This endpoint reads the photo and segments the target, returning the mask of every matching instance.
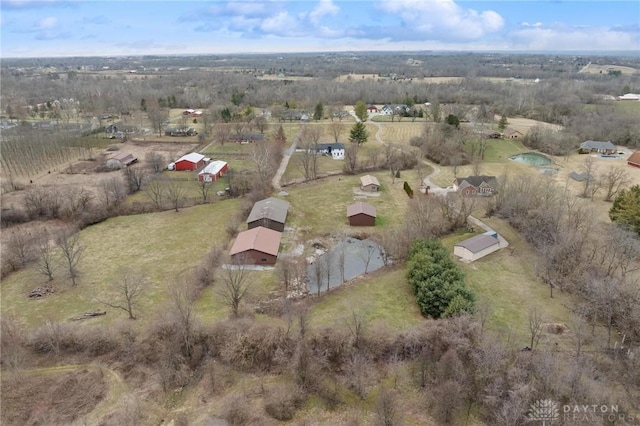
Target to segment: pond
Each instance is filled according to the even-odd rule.
[[[531,152],[523,153],[508,158],[513,161],[523,163],[534,166],[543,166],[548,165],[554,163],[551,159],[543,155],[536,153]]]
[[[383,248],[373,241],[368,239],[360,240],[352,238],[347,238],[317,258],[315,263],[307,266],[307,290],[312,294],[318,294],[318,281],[320,281],[320,291],[326,291],[327,287],[332,288],[367,272],[372,272],[384,266],[383,253]],[[343,264],[344,266],[344,282],[343,279]]]

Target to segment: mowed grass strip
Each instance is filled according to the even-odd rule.
[[[351,282],[339,287],[327,294],[309,310],[310,325],[315,326],[344,326],[349,323],[354,313],[363,317],[369,325],[384,324],[391,329],[398,331],[406,330],[426,320],[421,315],[412,291],[406,279],[406,268],[402,267],[377,271],[372,274],[358,278]]]
[[[44,277],[32,266],[11,275],[2,281],[2,314],[12,313],[30,326],[40,325],[47,320],[63,321],[85,312],[108,310],[108,315],[87,321],[109,323],[126,317],[125,313],[105,306],[97,302],[96,298],[108,299],[112,294],[111,283],[119,277],[119,271],[123,269],[141,273],[148,277],[152,284],[141,299],[141,319],[143,323],[157,305],[168,299],[167,286],[183,285],[185,279],[190,277],[194,269],[212,247],[226,240],[225,225],[238,210],[242,200],[228,200],[222,202],[183,209],[178,213],[171,211],[113,218],[80,231],[79,241],[86,248],[78,269],[81,275],[78,286],[73,289],[66,279],[64,269],[58,267],[53,284],[58,288],[56,293],[38,300],[31,300],[26,297],[31,290],[46,283]]]

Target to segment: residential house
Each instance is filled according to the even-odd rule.
[[[376,209],[369,204],[362,202],[357,202],[347,207],[347,216],[350,226],[375,226],[376,216]]]
[[[453,189],[458,193],[465,196],[490,196],[497,192],[497,180],[495,176],[471,176],[467,177],[454,179],[453,184]]]
[[[503,133],[504,137],[508,139],[521,139],[524,135],[520,132],[519,131],[512,128],[506,128]]]
[[[289,207],[289,202],[272,197],[255,202],[247,220],[248,229],[252,229],[258,227],[265,227],[283,233]]]
[[[408,105],[404,104],[385,104],[379,111],[384,115],[405,115],[409,113],[411,109]]]
[[[640,168],[640,151],[635,151],[635,152],[631,154],[631,156],[627,159],[627,163],[628,165],[633,167]]]
[[[363,191],[367,191],[374,192],[380,191],[380,184],[377,178],[373,176],[369,175],[365,175],[360,178],[361,184],[361,186],[360,186]]]
[[[194,136],[198,133],[195,128],[191,127],[183,126],[177,127],[167,127],[164,132],[166,136],[181,137],[190,136]]]
[[[375,113],[379,112],[378,107],[372,104],[368,104],[370,105],[367,105],[367,112],[370,113]]]
[[[134,125],[129,124],[125,124],[121,122],[111,124],[105,128],[105,132],[112,135],[119,134],[128,134],[137,132],[138,128]]]
[[[640,94],[638,94],[628,93],[621,96],[618,96],[618,100],[625,101],[640,101]]]
[[[194,171],[199,169],[203,167],[205,163],[205,156],[201,154],[197,153],[190,153],[183,156],[174,162],[169,164],[168,169],[178,171]]]
[[[231,142],[246,144],[256,142],[261,142],[265,140],[265,134],[247,134],[242,133],[238,134],[230,134],[227,139]]]
[[[460,257],[462,261],[472,262],[500,249],[500,242],[498,235],[495,231],[488,231],[488,232],[478,235],[454,245],[454,255]]]
[[[325,143],[321,144],[317,144],[315,148],[317,153],[325,155],[330,156],[335,160],[343,160],[345,156],[345,148],[344,144],[340,143]]]
[[[227,162],[219,160],[211,162],[201,170],[198,174],[198,182],[214,182],[221,177],[228,171],[228,166]]]
[[[126,152],[121,152],[116,154],[109,158],[106,162],[106,167],[113,169],[121,169],[135,163],[139,160],[130,153]]]
[[[582,142],[579,147],[579,153],[584,154],[593,152],[605,154],[613,154],[616,152],[617,148],[612,142],[608,141],[597,141],[587,140],[589,141]]]
[[[231,258],[234,263],[241,264],[268,265],[273,265],[276,263],[281,239],[281,233],[268,228],[259,226],[239,233],[230,251]]]

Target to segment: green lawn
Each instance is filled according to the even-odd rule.
[[[322,300],[313,306],[309,311],[310,325],[315,326],[343,326],[347,324],[354,313],[364,316],[368,325],[373,326],[377,323],[384,324],[393,330],[402,331],[419,324],[425,320],[421,315],[410,287],[405,278],[406,270],[403,266],[389,270],[380,270],[368,276],[359,278],[350,283],[337,288],[328,294],[321,296]]]
[[[109,323],[126,317],[126,313],[107,308],[95,301],[95,297],[108,298],[111,282],[116,279],[121,268],[142,273],[149,277],[153,285],[145,294],[142,304],[141,323],[145,320],[145,312],[149,313],[167,297],[166,286],[180,285],[210,249],[221,241],[226,241],[225,225],[236,213],[242,200],[229,200],[222,202],[183,209],[178,213],[171,211],[113,218],[101,223],[87,228],[80,233],[80,243],[86,247],[79,269],[81,274],[78,286],[73,288],[67,283],[62,269],[58,270],[54,284],[57,288],[57,293],[39,300],[30,300],[25,296],[34,288],[46,283],[32,266],[17,272],[1,281],[2,297],[1,306],[3,315],[11,312],[30,326],[40,325],[47,320],[64,321],[73,316],[86,312],[106,309],[110,312],[106,316],[88,320],[92,323]]]

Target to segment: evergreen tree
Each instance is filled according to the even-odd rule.
[[[367,104],[363,101],[361,100],[356,103],[354,110],[356,117],[357,117],[362,121],[366,121],[368,117],[367,108]]]
[[[282,125],[280,125],[276,133],[275,137],[275,141],[280,144],[284,145],[286,142],[286,136],[283,129]]]
[[[317,121],[322,120],[324,113],[324,108],[322,103],[320,101],[316,106],[313,118]]]
[[[622,190],[615,199],[609,212],[609,216],[612,221],[621,226],[627,228],[636,233],[640,236],[640,185],[635,185],[627,190]]]
[[[359,146],[365,143],[368,139],[368,132],[365,126],[362,122],[358,122],[351,128],[350,135],[349,139],[351,143],[355,143]]]
[[[145,98],[142,98],[140,104],[141,110],[146,112],[147,110],[147,103]]]
[[[500,121],[499,119],[498,127],[500,131],[504,131],[504,129],[509,125],[506,115],[503,114],[501,117]]]

